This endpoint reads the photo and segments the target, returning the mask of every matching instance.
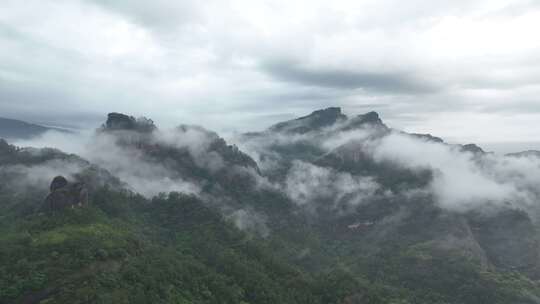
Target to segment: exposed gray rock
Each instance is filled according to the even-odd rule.
[[[51,183],[50,188],[50,192],[53,192],[57,190],[66,186],[67,186],[68,183],[66,179],[62,176],[56,176]]]
[[[50,194],[46,197],[44,209],[49,212],[54,212],[62,210],[69,207],[77,207],[86,206],[88,203],[88,191],[84,183],[80,182],[69,183],[63,176],[57,176],[52,180],[50,187]]]
[[[269,131],[275,132],[303,134],[314,130],[318,130],[322,128],[331,126],[338,122],[343,122],[348,118],[341,112],[341,108],[337,107],[331,107],[324,109],[315,111],[309,115],[288,121],[279,123],[270,127]]]
[[[120,113],[109,113],[106,123],[102,126],[101,131],[108,131],[123,130],[127,131],[148,132],[153,132],[156,128],[153,121],[144,117],[141,117],[137,119],[132,116],[130,116]]]

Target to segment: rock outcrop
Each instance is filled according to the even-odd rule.
[[[84,183],[80,182],[75,182],[71,183],[67,181],[67,179],[62,176],[56,176],[51,183],[49,195],[46,197],[44,209],[49,212],[54,212],[69,208],[86,206],[88,203],[88,191]]]
[[[383,122],[380,118],[377,112],[372,111],[367,113],[358,115],[355,117],[348,119],[344,126],[339,130],[346,131],[368,127],[385,130],[388,131],[388,128]]]
[[[106,123],[102,126],[101,131],[110,131],[121,130],[143,132],[153,132],[156,128],[153,121],[144,117],[137,118],[120,113],[109,113],[107,119]]]
[[[460,150],[463,152],[469,152],[475,154],[486,154],[486,153],[482,148],[475,144],[472,143],[470,144],[461,145],[461,146]]]
[[[269,131],[274,132],[301,134],[316,130],[320,130],[322,128],[331,126],[338,122],[342,122],[347,119],[346,115],[342,114],[340,107],[331,107],[324,109],[315,111],[309,115],[292,120],[279,123],[274,125],[269,128]]]
[[[439,137],[434,136],[430,134],[416,133],[411,133],[401,132],[401,134],[405,134],[413,137],[419,139],[429,142],[435,143],[439,143],[443,144],[445,143],[443,139]]]

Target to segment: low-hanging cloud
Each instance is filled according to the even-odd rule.
[[[25,192],[31,189],[44,192],[48,191],[49,184],[55,176],[62,175],[72,181],[77,175],[90,165],[68,160],[54,159],[35,165],[26,165],[22,164],[12,165],[4,165],[0,166],[0,173],[4,176],[9,176],[3,182],[9,186],[11,190],[18,192]],[[40,153],[39,151],[35,151],[35,153]]]
[[[94,131],[85,131],[78,133],[65,133],[50,131],[41,136],[28,140],[22,140],[13,142],[19,146],[28,146],[41,148],[54,147],[69,153],[74,153],[112,173],[122,181],[133,191],[150,197],[162,192],[168,192],[175,191],[196,194],[200,192],[199,186],[182,178],[178,173],[167,168],[165,163],[155,163],[145,159],[141,151],[120,146],[117,142],[117,138],[113,135],[104,133],[94,134]],[[63,175],[70,176],[79,171],[71,166],[52,166],[46,165],[40,170],[49,174],[28,174],[28,176],[40,176],[39,182],[47,184],[55,175]],[[67,168],[75,169],[65,173]],[[190,143],[193,147],[195,142]],[[37,167],[32,170],[41,169]]]
[[[84,151],[83,156],[92,162],[107,169],[129,185],[134,191],[150,197],[162,192],[167,193],[173,191],[196,194],[200,191],[198,186],[181,178],[177,173],[172,171],[166,167],[167,163],[157,163],[146,160],[142,152],[138,150],[127,147],[123,147],[117,144],[117,139],[114,135],[104,134],[100,134],[92,138],[91,142],[87,146],[87,150]]]
[[[91,135],[92,131],[88,130],[82,130],[71,133],[61,132],[50,130],[39,136],[29,139],[16,139],[11,142],[14,145],[22,147],[51,148],[55,148],[67,153],[79,154],[83,154],[86,149],[86,145],[88,142]]]
[[[267,237],[269,235],[270,231],[266,223],[266,219],[260,214],[252,210],[244,209],[238,209],[227,216],[228,219],[234,223],[237,228],[241,230],[259,235],[263,237]]]
[[[215,151],[210,151],[210,147],[212,143],[219,139],[218,135],[212,132],[197,126],[181,126],[171,130],[158,130],[154,132],[154,139],[157,144],[162,144],[180,149],[187,149],[198,166],[208,169],[212,172],[215,172],[225,167],[225,163],[222,157]]]
[[[337,210],[353,208],[373,198],[379,193],[388,193],[376,180],[377,176],[365,176],[349,172],[339,171],[327,165],[317,165],[317,158],[305,159],[292,157],[285,162],[282,178],[269,180],[265,174],[278,166],[284,166],[283,151],[274,150],[276,146],[312,147],[320,155],[336,153],[343,147],[347,147],[352,151],[361,152],[375,162],[415,171],[429,170],[432,174],[427,186],[421,189],[405,189],[417,193],[430,193],[438,205],[445,209],[459,211],[507,207],[537,212],[540,193],[537,186],[540,182],[540,159],[536,157],[509,157],[492,154],[476,154],[465,151],[458,145],[451,145],[394,131],[382,134],[368,126],[357,129],[342,128],[343,124],[339,123],[335,126],[303,134],[290,134],[270,132],[235,139],[239,146],[257,161],[262,175],[254,169],[227,165],[220,155],[211,151],[212,142],[219,138],[216,134],[197,127],[181,127],[169,130],[157,130],[152,133],[149,143],[186,151],[197,165],[214,173],[224,169],[231,174],[246,174],[255,178],[254,187],[274,191],[282,191],[297,205],[308,210],[323,202],[329,207]],[[139,150],[125,147],[117,143],[118,136],[104,132],[94,135],[90,132],[71,134],[51,132],[32,141],[18,142],[25,145],[59,147],[70,152],[75,152],[91,162],[108,170],[125,182],[135,191],[150,197],[161,192],[175,191],[200,194],[203,185],[171,169],[166,159],[155,161],[148,158]],[[73,175],[79,168],[50,163],[43,168],[32,168],[38,178],[34,183],[40,183],[58,174]],[[360,158],[349,161],[365,161]]]
[[[328,128],[301,134],[289,134],[269,132],[240,140],[240,145],[253,157],[261,162],[261,167],[268,172],[279,165],[283,165],[283,155],[275,150],[300,145],[291,151],[314,149],[319,155],[334,154],[353,162],[373,161],[389,168],[394,167],[399,175],[398,170],[404,169],[419,173],[432,172],[425,188],[422,183],[413,187],[424,187],[417,189],[402,189],[407,193],[399,193],[406,199],[413,193],[432,196],[436,204],[447,210],[462,211],[474,209],[495,210],[501,207],[506,207],[526,210],[531,213],[535,213],[540,201],[540,192],[536,189],[540,181],[540,158],[532,156],[526,157],[508,157],[491,153],[477,154],[463,150],[461,146],[430,140],[429,136],[414,136],[396,131],[390,131],[386,134],[367,126],[357,129],[347,129],[338,124]],[[380,186],[368,187],[373,179],[369,177],[335,171],[331,168],[319,167],[308,161],[317,161],[318,157],[312,158],[307,154],[298,154],[305,161],[293,161],[286,175],[285,191],[298,205],[305,205],[322,198],[330,202],[335,202],[355,191],[366,189],[367,196]],[[345,156],[339,155],[348,150]],[[361,157],[354,156],[361,153]]]
[[[529,159],[513,159],[493,154],[481,155],[476,155],[470,152],[462,151],[459,146],[454,146],[422,140],[403,134],[394,133],[379,140],[370,143],[370,149],[374,159],[379,162],[393,162],[399,165],[413,170],[428,169],[434,172],[432,181],[429,186],[439,204],[444,208],[455,210],[466,210],[491,206],[509,206],[516,208],[529,210],[536,205],[539,200],[538,191],[531,185],[540,182],[540,162]]]
[[[309,210],[316,206],[308,206],[318,201],[324,201],[327,206],[333,206],[334,208],[343,207],[347,208],[356,206],[373,196],[380,187],[372,178],[361,176],[354,176],[350,174],[333,170],[333,169],[321,167],[308,163],[300,161],[295,161],[289,170],[285,182],[285,190],[289,197],[296,203],[301,206],[307,206]]]

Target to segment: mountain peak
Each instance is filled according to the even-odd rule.
[[[352,118],[347,121],[346,126],[342,129],[344,130],[348,130],[352,129],[359,128],[366,125],[376,126],[380,126],[384,129],[388,129],[388,128],[383,122],[380,118],[378,113],[374,111],[372,111],[364,114],[357,115],[357,116]]]
[[[54,131],[66,133],[66,132],[70,133],[67,130],[58,128],[44,126],[19,120],[4,118],[0,118],[0,137],[8,139],[28,139],[36,137],[42,135],[48,131]]]
[[[279,123],[270,127],[270,131],[278,132],[295,133],[306,133],[313,130],[316,130],[333,125],[337,122],[342,121],[347,119],[346,115],[342,114],[341,107],[330,107],[323,109],[317,110],[306,116],[291,120]]]
[[[378,113],[374,111],[370,111],[370,112],[363,114],[356,116],[358,117],[353,118],[353,120],[359,120],[363,122],[364,123],[378,124],[382,124],[382,120],[380,118]]]
[[[152,120],[144,117],[137,118],[120,113],[112,112],[107,115],[107,119],[106,123],[102,127],[102,129],[107,131],[122,130],[127,130],[143,132],[153,132],[156,128]]]
[[[311,114],[304,117],[317,116],[327,117],[330,118],[332,117],[337,118],[342,115],[342,111],[340,107],[328,107],[328,108],[316,110],[311,113]]]
[[[471,143],[469,144],[461,145],[461,151],[468,152],[470,152],[474,154],[484,154],[486,153],[482,148],[477,145],[473,143]]]
[[[536,157],[540,158],[540,151],[536,150],[526,150],[528,151],[524,151],[518,152],[505,154],[505,156],[516,157]]]
[[[411,136],[415,138],[421,139],[430,142],[439,143],[444,144],[444,140],[442,138],[434,136],[428,133],[410,133],[402,132],[400,133],[405,134]]]

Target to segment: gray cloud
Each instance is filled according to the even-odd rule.
[[[342,1],[330,4],[325,1],[276,2],[235,0],[226,2],[175,1],[33,0],[24,1],[6,0],[0,4],[0,110],[2,116],[59,124],[94,126],[106,112],[117,111],[149,116],[167,127],[183,123],[198,123],[213,129],[230,131],[261,129],[281,119],[282,115],[301,115],[322,107],[339,106],[354,113],[377,110],[395,126],[470,141],[470,130],[481,130],[482,134],[472,139],[499,142],[507,139],[506,132],[524,134],[520,140],[531,141],[533,132],[522,129],[540,116],[540,110],[534,105],[540,93],[540,67],[537,54],[540,49],[535,30],[540,19],[537,1],[438,1],[416,0],[405,3],[395,0]],[[478,115],[479,119],[469,119],[470,114]]]
[[[366,72],[342,69],[335,69],[329,68],[317,69],[301,66],[297,63],[285,61],[273,61],[262,64],[262,69],[269,74],[279,80],[288,81],[310,86],[317,86],[342,89],[362,89],[387,94],[401,93],[410,94],[419,94],[436,92],[438,90],[437,86],[426,81],[415,80],[413,74],[399,73]]]
[[[117,0],[113,1],[101,0],[86,0],[101,6],[105,9],[114,11],[127,17],[135,22],[160,30],[185,24],[192,24],[198,21],[201,17],[200,7],[195,2],[185,1],[178,1],[156,0],[151,2],[143,0]]]

